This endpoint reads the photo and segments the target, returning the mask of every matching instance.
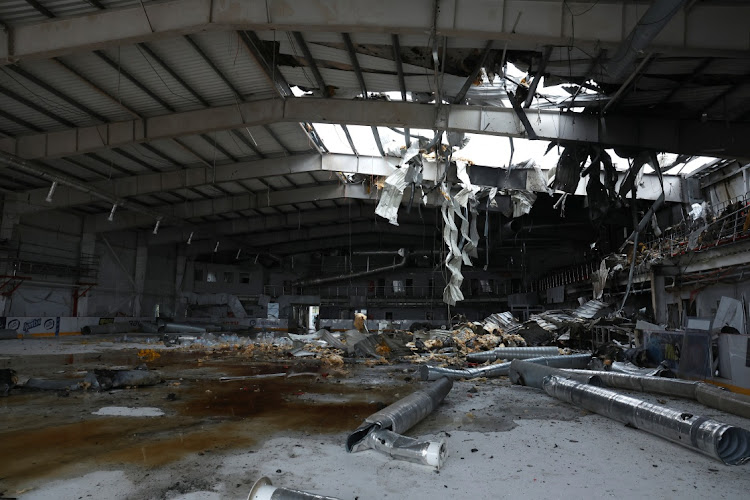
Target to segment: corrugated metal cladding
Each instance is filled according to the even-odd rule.
[[[202,103],[188,91],[176,80],[157,62],[148,54],[146,50],[138,45],[129,45],[104,51],[111,60],[120,63],[121,69],[129,74],[163,101],[160,105],[163,112],[169,111],[167,106],[177,111],[184,111],[198,109],[204,107]],[[170,68],[179,76],[181,72],[176,68]]]
[[[12,133],[28,133],[33,131],[56,130],[68,128],[55,119],[34,110],[12,98],[0,92],[0,109],[12,116],[18,119],[19,123],[11,129]],[[24,98],[35,103],[44,102],[44,98],[49,96],[38,97],[18,83],[5,72],[0,72],[0,84],[3,88],[7,89]]]
[[[202,163],[176,142],[170,139],[164,139],[160,140],[152,141],[148,144],[176,162],[176,164],[183,166],[202,165]]]
[[[112,96],[119,102],[136,112],[142,116],[152,116],[168,112],[160,104],[146,94],[118,72],[118,68],[111,67],[93,53],[85,53],[61,58],[68,64],[90,81]],[[120,59],[116,56],[119,51],[114,49],[115,57],[111,59],[116,63]]]
[[[24,0],[1,0],[0,5],[0,21],[9,24],[15,24],[27,22],[36,22],[48,19],[48,17],[40,12]],[[56,17],[63,17],[91,13],[100,10],[85,0],[36,0]],[[140,6],[140,0],[98,0],[106,9],[135,6]],[[143,0],[144,5],[156,0]]]
[[[232,31],[224,32],[217,31],[198,33],[190,36],[196,42],[222,73],[235,87],[245,99],[260,99],[272,97],[278,94],[263,71],[251,57],[242,44],[237,33]]]
[[[131,119],[132,115],[123,109],[121,105],[115,100],[107,97],[101,93],[94,90],[77,76],[66,69],[62,65],[50,60],[35,60],[23,62],[20,67],[54,88],[73,100],[110,121],[115,121]]]
[[[238,129],[238,131],[255,145],[264,155],[283,154],[283,149],[266,131],[262,126],[249,127],[249,134],[248,130],[244,128]]]
[[[42,125],[42,128],[55,127],[65,127],[69,126],[66,122],[79,126],[93,125],[101,122],[90,115],[71,105],[10,69],[4,66],[0,72],[0,93],[5,94],[5,90],[12,92],[31,102],[31,106],[24,106],[25,112],[16,107],[18,114],[14,114],[17,118],[34,123],[44,123],[50,125]],[[31,109],[33,105],[41,106],[48,111],[47,115]]]
[[[304,131],[299,123],[282,122],[269,125],[269,127],[281,142],[290,152],[294,153],[314,151],[315,149],[306,133]]]
[[[102,175],[95,171],[81,167],[68,161],[61,159],[47,159],[44,163],[48,166],[58,171],[75,177],[76,178],[88,181],[97,181],[102,179]]]
[[[211,141],[199,136],[198,135],[181,137],[178,141],[196,155],[197,158],[210,164],[217,163],[225,163],[231,161],[228,157],[221,152],[219,148],[215,147]]]
[[[723,86],[700,87],[698,86],[685,86],[676,91],[668,102],[673,103],[679,103],[682,107],[699,109],[731,86],[725,85]],[[622,102],[626,105],[639,106],[659,103],[665,97],[671,92],[671,89],[656,91],[631,91]]]
[[[344,49],[331,47],[317,43],[307,42],[308,47],[314,59],[317,59],[319,65],[327,62],[351,66],[351,58],[348,51]],[[365,71],[369,70],[380,71],[396,72],[396,67],[393,59],[384,58],[358,53],[357,60],[362,70]],[[301,50],[287,38],[283,37],[280,41],[279,46],[279,50],[281,54],[301,56]],[[423,74],[432,73],[432,70],[418,66],[404,63],[402,67],[405,73]],[[343,44],[343,40],[339,34],[338,44]],[[356,36],[352,36],[356,51]]]

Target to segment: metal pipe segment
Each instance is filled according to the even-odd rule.
[[[435,380],[442,377],[449,377],[454,379],[467,378],[508,376],[510,370],[511,362],[502,363],[473,368],[456,369],[423,365],[419,367],[418,371],[419,375],[422,380]],[[575,354],[573,355],[565,355],[542,357],[527,359],[528,362],[542,364],[553,367],[562,368],[585,368],[591,359],[591,354]]]
[[[559,355],[559,351],[557,347],[500,347],[487,351],[467,354],[466,359],[471,362],[479,362],[494,361],[498,359],[512,360],[513,359],[527,359],[536,358],[542,356],[550,356]]]
[[[607,389],[580,383],[557,376],[549,376],[544,379],[543,388],[550,396],[618,421],[632,427],[646,431],[719,460],[728,465],[740,465],[750,461],[750,431],[703,417],[657,405]]]

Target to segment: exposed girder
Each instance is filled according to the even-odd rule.
[[[376,7],[371,0],[323,0],[312,2],[305,0],[173,0],[108,10],[11,27],[0,39],[0,60],[6,63],[29,58],[43,58],[211,30],[259,30],[391,33],[423,35],[432,31],[434,0],[381,0]],[[471,0],[455,0],[441,3],[436,22],[436,34],[442,36],[509,41],[509,48],[533,50],[541,45],[569,46],[572,42],[581,49],[616,48],[625,40],[640,18],[644,7],[638,2],[617,1],[596,3],[569,1],[562,8],[559,0],[507,0],[501,3]],[[654,41],[651,47],[662,52],[678,53],[698,49],[715,49],[719,51],[745,51],[750,47],[745,20],[750,18],[750,5],[739,3],[728,4],[700,3],[687,10],[680,10],[669,25]]]
[[[445,105],[438,110],[432,105],[394,101],[303,98],[262,100],[99,125],[11,138],[0,139],[0,150],[28,159],[79,155],[103,149],[184,136],[282,122],[315,122],[437,129],[515,137],[527,137],[526,132],[513,109],[481,106]],[[750,134],[750,123],[735,123],[731,128],[720,122],[636,117],[612,115],[601,117],[593,115],[536,109],[529,117],[534,133],[542,140],[597,143],[608,146],[655,150],[686,154],[726,157],[750,157],[750,144],[745,140]]]

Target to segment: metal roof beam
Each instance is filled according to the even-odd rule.
[[[315,172],[340,172],[365,175],[386,176],[393,172],[398,159],[394,158],[389,161],[382,158],[332,154],[322,156],[315,154],[289,156],[288,157],[220,165],[214,168],[198,167],[153,174],[149,173],[118,179],[114,185],[110,179],[89,184],[92,188],[107,191],[111,198],[127,198],[155,193],[206,186],[216,183],[241,182],[248,180],[260,180],[266,177]],[[91,203],[99,198],[85,193],[60,187],[52,202],[44,202],[47,192],[46,188],[17,195],[19,199],[27,200],[31,210],[51,210]],[[425,166],[425,178],[432,181],[436,176],[436,169],[433,164],[428,162]]]
[[[233,85],[208,55],[203,50],[196,41],[192,39],[188,34],[184,38],[202,59],[214,72],[232,92],[238,100],[243,100],[242,96],[238,89]]]
[[[165,71],[186,90],[201,104],[205,107],[210,107],[210,103],[186,83],[183,78],[174,71],[145,43],[141,43],[136,46],[145,52]]]
[[[100,51],[94,51],[95,55],[126,79],[160,105],[165,109],[171,112],[176,110],[164,100],[154,93],[128,72],[122,68],[120,64],[110,59],[107,55]]]
[[[69,104],[90,117],[102,122],[108,122],[109,120],[105,117],[73,99],[49,84],[17,65],[9,65],[7,68],[53,95]]]
[[[267,60],[260,49],[262,43],[255,33],[251,31],[242,31],[238,33],[243,46],[249,54],[255,61],[262,70],[271,84],[275,87],[276,91],[283,97],[289,97],[293,96],[290,86],[279,69]]]
[[[359,206],[353,207],[339,207],[269,215],[256,215],[249,217],[244,216],[230,221],[199,225],[190,228],[180,227],[165,227],[156,235],[148,235],[148,245],[159,245],[186,242],[192,233],[192,241],[198,241],[206,239],[214,239],[218,236],[226,236],[303,227],[331,221],[350,220],[360,220],[364,217],[371,218],[375,215],[372,207],[366,210]]]
[[[41,128],[23,119],[11,114],[0,108],[0,117],[17,124],[29,130],[39,133],[43,133],[45,131]]]
[[[402,62],[399,36],[396,33],[391,36],[394,59],[396,66],[400,90],[403,102],[407,102],[407,90],[406,88]],[[411,142],[410,135],[410,130],[407,126],[404,130],[405,145],[408,148]]]
[[[243,236],[238,234],[230,245],[226,245],[220,236],[221,248],[225,250],[241,247],[251,252],[271,247],[275,248],[280,245],[304,244],[311,241],[330,240],[338,242],[337,246],[348,246],[348,241],[344,236],[381,235],[386,238],[395,236],[421,234],[427,229],[426,237],[431,238],[440,230],[434,225],[416,224],[401,224],[397,226],[391,226],[385,221],[377,222],[373,221],[361,222],[350,227],[344,216],[336,224],[319,227],[308,227],[297,229],[289,229],[285,231],[265,232],[245,238],[246,244],[239,244],[238,240]],[[186,250],[189,254],[211,253],[218,238],[209,237],[205,239],[196,241],[194,236],[192,243]],[[218,221],[217,225],[223,223]]]
[[[350,36],[348,33],[341,33],[353,67],[360,86],[363,98],[367,100],[368,96],[365,80],[358,61],[356,52]],[[376,126],[372,126],[371,129],[375,142],[382,157],[386,155],[385,154],[380,136]],[[348,130],[343,124],[342,126],[352,149],[355,154],[357,154],[357,152]]]
[[[282,97],[292,97],[293,93],[287,81],[277,66],[273,64],[273,61],[268,61],[260,48],[264,45],[254,32],[250,31],[242,31],[238,33],[241,41],[245,49],[264,73],[271,84]],[[321,153],[328,151],[311,123],[299,123],[302,129],[316,149]]]
[[[549,46],[545,48],[542,59],[537,70],[534,78],[529,87],[529,91],[525,101],[523,105],[524,108],[529,108],[532,102],[541,79],[544,75],[544,71],[549,60],[552,52],[553,47]]]
[[[263,128],[271,137],[282,149],[285,155],[290,155],[291,151],[288,148],[271,128],[269,125],[264,125]],[[264,155],[259,155],[262,157]]]
[[[0,139],[0,150],[29,159],[78,155],[103,149],[150,141],[280,122],[315,122],[422,128],[516,137],[527,137],[513,109],[505,108],[459,105],[446,105],[436,114],[434,105],[395,101],[292,98],[262,100],[113,123],[48,133]],[[728,157],[746,157],[750,155],[750,144],[744,139],[750,135],[750,123],[734,123],[730,128],[721,123],[665,118],[643,118],[611,114],[605,117],[579,113],[561,113],[556,110],[537,110],[531,125],[538,139],[547,140],[593,143],[614,147],[629,147],[686,154]]]
[[[230,132],[236,137],[257,156],[260,158],[265,158],[265,156],[255,144],[248,138],[242,133],[240,129],[234,129]]]
[[[54,58],[49,60],[76,77],[94,91],[105,97],[120,108],[134,117],[140,119],[140,115],[122,103],[121,100],[115,97],[102,89],[65,62],[58,58]]]
[[[681,88],[690,83],[704,72],[706,68],[714,59],[706,56],[692,71],[691,74],[684,78],[675,85],[655,106],[661,105],[668,102]]]
[[[56,16],[48,9],[36,0],[26,0],[24,1],[40,13],[48,18],[55,18]]]
[[[314,58],[313,57],[304,39],[303,35],[300,32],[296,31],[292,33],[296,43],[302,51],[303,55],[307,62],[312,72],[318,87],[319,95],[326,98],[331,97],[331,94],[328,87],[325,83]]]
[[[459,104],[463,102],[464,98],[470,87],[476,80],[482,68],[485,64],[493,43],[493,40],[487,41],[478,61],[475,66],[467,77],[461,88],[452,101],[455,104]]]
[[[47,58],[70,53],[81,52],[211,30],[257,30],[386,33],[423,35],[432,31],[434,0],[381,0],[375,10],[371,0],[349,0],[344,8],[335,8],[336,2],[311,2],[307,0],[172,0],[139,4],[11,27],[10,43],[0,46],[0,60],[11,62],[28,58]],[[436,19],[436,31],[441,36],[508,41],[510,49],[532,50],[542,45],[569,46],[572,35],[569,10],[560,7],[560,0],[543,0],[506,2],[505,8],[487,8],[485,3],[472,0],[456,0],[442,5]],[[668,28],[659,33],[659,46],[652,49],[666,55],[700,49],[714,49],[718,53],[746,53],[748,46],[746,19],[750,18],[750,5],[744,2],[721,3],[703,2],[688,11],[680,9]],[[586,12],[575,17],[575,44],[580,49],[613,48],[626,44],[629,33],[638,25],[643,3],[624,1],[600,2]],[[534,15],[524,16],[513,31],[514,21],[519,11],[532,11]],[[654,27],[644,23],[642,30]]]
[[[76,127],[76,124],[71,121],[61,117],[58,115],[50,111],[46,108],[10,90],[0,86],[0,93],[49,118],[57,122],[70,128]]]
[[[331,184],[327,185],[267,192],[255,194],[251,193],[214,199],[202,200],[159,207],[156,210],[173,220],[186,219],[192,219],[237,211],[270,208],[317,200],[326,200],[342,198],[351,198],[377,200],[377,189],[367,193],[365,186],[358,184]],[[114,221],[107,221],[107,214],[98,214],[87,218],[84,222],[85,230],[95,232],[130,229],[150,225],[155,218],[145,215],[123,211]]]

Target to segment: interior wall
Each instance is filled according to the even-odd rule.
[[[60,276],[51,272],[47,265],[52,264],[76,268],[80,253],[80,217],[68,214],[37,214],[24,217],[22,223],[17,225],[15,235],[17,250],[10,255],[25,262],[16,274],[29,277],[6,300],[5,313],[9,316],[68,316],[72,314],[73,304],[73,286],[78,278],[74,276]]]
[[[96,242],[96,253],[100,258],[97,280],[98,286],[89,292],[88,315],[93,316],[132,316],[135,297],[135,290],[132,282],[135,270],[136,245],[137,239],[134,233],[124,233],[120,234],[106,234],[104,237],[109,244],[110,248],[100,236]]]

